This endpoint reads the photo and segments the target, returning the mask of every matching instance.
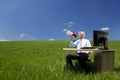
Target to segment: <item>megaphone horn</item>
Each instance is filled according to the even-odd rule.
[[[66,31],[66,35],[71,36],[72,36],[76,37],[77,35],[68,29]]]

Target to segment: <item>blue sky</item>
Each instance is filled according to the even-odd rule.
[[[102,30],[100,29],[107,30],[107,32],[109,32],[111,41],[112,40],[120,40],[120,37],[117,35],[120,34],[120,0],[0,0],[0,40],[46,40],[50,39],[59,40],[66,40],[70,38],[64,34],[66,33],[62,30],[69,27],[71,31],[75,32],[76,33],[81,30],[86,32],[86,38],[91,39],[93,38],[93,30]]]

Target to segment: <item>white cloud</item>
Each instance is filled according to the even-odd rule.
[[[0,39],[0,41],[8,41],[10,40],[4,39]]]
[[[69,22],[62,24],[68,27],[69,29],[73,24],[74,26],[74,22],[73,21],[69,21]]]
[[[47,40],[52,41],[55,39],[52,38]]]
[[[67,31],[67,29],[63,29],[62,31]]]
[[[20,39],[25,40],[36,40],[40,38],[35,37],[37,36],[26,34],[27,33],[22,33],[20,34],[19,35]]]
[[[75,22],[69,21],[69,25],[73,25],[74,23]]]
[[[104,27],[100,29],[104,31],[106,31],[111,29],[108,27]]]
[[[27,34],[23,33],[19,35],[21,36],[19,37],[23,37]]]

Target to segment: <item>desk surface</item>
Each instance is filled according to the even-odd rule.
[[[100,50],[96,48],[97,49],[83,49],[71,48],[63,48],[64,51],[115,51],[113,49],[109,50]]]

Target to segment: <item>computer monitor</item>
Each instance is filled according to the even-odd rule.
[[[104,31],[102,31],[94,30],[93,33],[93,46],[103,46],[103,48],[100,48],[106,50],[108,49],[108,43],[109,33]]]

